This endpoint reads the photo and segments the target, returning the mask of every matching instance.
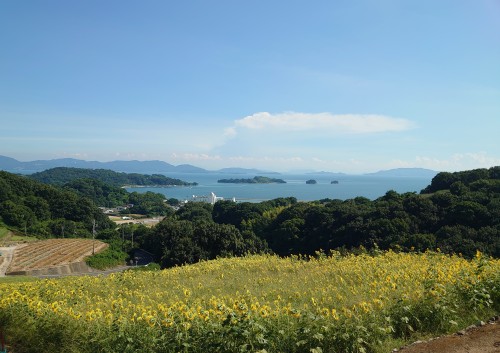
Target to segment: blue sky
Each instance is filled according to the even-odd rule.
[[[360,173],[399,167],[418,167],[452,171],[500,165],[500,0],[452,0],[238,1],[100,1],[25,1],[0,1],[0,153],[23,161],[69,157],[91,160],[162,160],[176,165],[186,163],[210,169],[226,167],[260,168],[279,171],[308,170]]]

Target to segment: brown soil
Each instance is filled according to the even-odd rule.
[[[17,246],[13,254],[12,262],[8,265],[7,274],[16,272],[50,268],[83,261],[85,257],[89,256],[94,252],[98,252],[103,250],[108,247],[108,244],[90,239],[74,239],[50,239]]]
[[[487,323],[481,326],[475,326],[452,335],[441,337],[423,342],[417,342],[399,350],[402,353],[500,353],[500,324],[497,318],[491,320]]]

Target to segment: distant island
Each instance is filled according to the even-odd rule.
[[[263,184],[278,183],[282,184],[287,182],[281,179],[273,178],[272,178],[261,176],[256,176],[253,178],[238,178],[224,179],[220,179],[216,182],[221,183],[225,183],[246,184]]]
[[[313,179],[309,179],[311,180],[307,180],[306,183],[307,184],[317,184],[317,181]]]
[[[335,180],[331,181],[331,184],[339,184],[339,181],[338,180]]]
[[[158,174],[147,175],[145,174],[117,172],[111,170],[101,169],[71,168],[67,167],[59,167],[32,174],[28,177],[43,183],[57,185],[61,186],[67,183],[80,179],[91,179],[100,181],[116,187],[131,186],[148,186],[152,187],[175,186],[194,186],[198,183],[192,183]]]

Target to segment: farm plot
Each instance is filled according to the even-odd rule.
[[[55,267],[61,265],[82,261],[86,257],[92,254],[93,250],[97,252],[104,250],[108,245],[102,242],[89,239],[50,239],[29,244],[21,248],[16,249],[14,253],[13,259],[7,272],[23,271],[47,268]]]

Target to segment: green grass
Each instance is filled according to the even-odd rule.
[[[14,242],[29,242],[39,240],[35,237],[31,236],[25,236],[21,234],[16,233],[13,231],[9,229],[2,224],[0,224],[0,242],[7,242],[5,241]]]
[[[38,280],[36,277],[28,276],[7,276],[3,277],[0,277],[0,284],[15,283],[30,282]]]
[[[91,256],[86,259],[87,265],[95,269],[103,270],[125,264],[128,254],[122,251],[118,248],[111,244],[108,248],[101,252]]]
[[[35,237],[29,236],[17,235],[13,234],[10,238],[9,240],[13,242],[29,242],[38,241],[39,239]]]
[[[8,235],[10,231],[6,228],[2,227],[0,227],[0,239],[2,239]]]

